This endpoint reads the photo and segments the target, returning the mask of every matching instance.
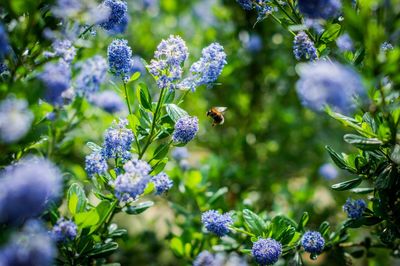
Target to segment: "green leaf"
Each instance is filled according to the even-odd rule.
[[[75,221],[79,228],[83,228],[90,227],[95,225],[99,223],[100,218],[98,214],[96,209],[94,208],[87,212],[76,213],[75,218],[74,216]]]
[[[164,103],[168,104],[173,102],[173,101],[175,97],[175,90],[170,90],[172,91],[168,91],[164,101]]]
[[[366,194],[370,193],[374,191],[374,188],[355,188],[350,191],[357,194]]]
[[[109,200],[102,200],[95,208],[99,217],[99,221],[96,224],[96,226],[93,226],[90,230],[89,234],[93,233],[99,226],[103,224],[110,215],[113,210],[113,207]]]
[[[371,216],[363,216],[358,219],[350,219],[345,222],[344,225],[347,228],[358,228],[364,225],[367,226],[372,226],[377,224],[381,222],[382,221],[379,217]]]
[[[168,158],[165,158],[161,160],[156,163],[153,168],[151,173],[153,174],[151,175],[156,175],[162,171],[163,171],[168,161]]]
[[[181,118],[184,117],[188,116],[188,114],[186,111],[179,107],[175,104],[167,104],[166,107],[166,111],[173,121],[175,122]]]
[[[118,249],[118,244],[115,242],[108,242],[110,243],[102,244],[96,244],[92,251],[87,254],[88,257],[105,257]]]
[[[263,232],[265,231],[267,226],[263,219],[249,209],[244,209],[243,212],[243,217],[247,226],[248,226],[251,232],[258,236],[262,236]]]
[[[218,191],[213,194],[207,202],[207,204],[211,205],[217,200],[221,197],[228,192],[228,188],[227,187],[223,187],[218,190]]]
[[[147,201],[145,202],[139,203],[138,205],[134,206],[130,206],[123,210],[128,214],[135,215],[137,215],[143,212],[155,204],[154,203],[153,201]]]
[[[139,72],[135,72],[135,74],[134,72],[127,83],[130,83],[137,80],[141,75],[141,73]]]
[[[327,236],[328,232],[329,232],[330,226],[329,222],[325,221],[322,223],[321,224],[318,231],[320,232],[322,236]]]
[[[343,191],[351,189],[356,187],[362,182],[362,178],[357,178],[343,182],[335,184],[331,186],[332,189],[338,191]]]
[[[341,26],[338,24],[331,24],[333,25],[329,25],[325,31],[323,33],[320,38],[323,42],[328,43],[334,41],[338,36],[340,32]]]
[[[272,222],[272,237],[275,239],[280,240],[284,238],[285,238],[285,231],[286,233],[289,229],[290,228],[296,229],[298,227],[297,223],[287,217],[280,215],[273,217],[271,224]]]
[[[309,215],[308,212],[304,212],[301,218],[297,228],[297,231],[304,231],[304,229],[309,219]]]
[[[181,239],[177,237],[175,237],[171,239],[170,243],[170,247],[175,254],[179,257],[182,257],[184,254],[184,246]]]
[[[139,83],[138,87],[137,88],[137,97],[142,107],[147,110],[152,111],[152,105],[150,93],[149,93],[147,85],[143,83]]]
[[[101,151],[102,148],[98,145],[92,142],[88,142],[87,141],[86,146],[89,147],[92,151],[97,152]]]
[[[329,154],[332,159],[337,166],[342,169],[347,170],[353,173],[356,173],[356,169],[355,169],[348,164],[343,157],[334,151],[331,147],[327,146],[325,146],[325,147]]]
[[[168,143],[163,143],[165,144],[161,144],[154,150],[153,155],[153,159],[160,159],[164,158],[167,154],[169,150],[170,144]]]
[[[365,150],[374,150],[378,149],[382,144],[383,146],[383,142],[376,138],[367,138],[363,137],[353,134],[347,134],[345,135],[344,136],[344,140],[348,143],[360,149]]]
[[[75,183],[70,186],[70,187],[67,193],[67,202],[68,208],[73,217],[76,213],[84,212],[83,211],[85,210],[87,199],[84,191],[80,185],[76,183]]]

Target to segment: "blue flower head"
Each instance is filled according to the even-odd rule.
[[[118,175],[117,178],[113,183],[116,197],[122,202],[130,202],[136,200],[144,191],[150,179],[149,174],[152,168],[146,162],[141,160],[133,159],[133,160],[126,162],[123,168],[124,168],[125,173]]]
[[[279,260],[279,258],[282,253],[282,244],[277,241],[271,238],[267,238],[267,239],[260,238],[259,240],[253,243],[252,251],[251,251],[255,261],[260,265],[271,265],[275,263]]]
[[[193,266],[209,266],[214,264],[215,259],[214,255],[210,253],[211,252],[205,250],[198,254],[198,255],[194,261],[193,262]]]
[[[98,151],[93,151],[90,155],[86,156],[85,163],[85,170],[89,177],[93,177],[96,173],[100,175],[107,172],[108,168],[107,162],[102,153]]]
[[[108,32],[113,35],[121,34],[125,32],[128,26],[130,19],[128,14],[124,14],[126,15],[121,19],[120,23],[114,25],[114,27]]]
[[[115,75],[121,77],[126,81],[129,77],[131,73],[132,57],[132,51],[128,44],[127,40],[119,39],[115,39],[108,47],[108,57],[109,67],[111,71]]]
[[[302,31],[301,31],[295,36],[293,44],[293,52],[297,60],[308,60],[313,61],[317,59],[318,58],[316,49],[313,42],[311,41],[306,33]]]
[[[182,81],[179,85],[180,88],[185,89],[189,88],[193,91],[199,86],[203,85],[207,85],[207,87],[211,87],[217,79],[221,73],[226,63],[226,55],[223,47],[217,43],[213,43],[202,50],[202,56],[199,61],[193,63],[190,69],[190,73],[189,77]]]
[[[175,82],[180,79],[181,79],[183,70],[182,69],[182,65],[185,61],[189,55],[188,50],[185,43],[181,37],[172,35],[166,40],[162,40],[155,51],[154,58],[147,67],[149,71],[157,80],[157,84],[159,88],[168,88],[170,91],[176,88]]]
[[[105,8],[109,9],[109,14],[106,20],[104,20],[101,24],[100,22],[100,26],[106,30],[112,30],[116,28],[119,24],[124,23],[123,20],[127,17],[127,13],[128,9],[127,4],[125,1],[117,0],[106,0],[102,3],[102,7]]]
[[[176,147],[172,152],[172,156],[174,160],[179,161],[180,161],[189,157],[189,153],[186,147]]]
[[[327,163],[323,165],[319,168],[319,174],[323,177],[328,180],[331,180],[337,178],[338,174],[338,171],[335,166],[334,167],[331,163]]]
[[[30,128],[33,120],[33,115],[28,108],[28,104],[26,100],[22,99],[18,99],[10,95],[9,97],[0,102],[0,142],[11,143],[19,140],[26,135]]]
[[[64,39],[66,40],[57,40],[53,42],[52,47],[54,52],[45,52],[44,55],[49,58],[54,57],[60,57],[64,62],[68,63],[68,64],[72,62],[76,54],[76,48],[75,48],[70,40]]]
[[[301,240],[301,243],[305,251],[314,254],[318,254],[322,253],[325,244],[325,240],[324,239],[320,233],[316,231],[307,231],[303,236]]]
[[[56,255],[56,248],[54,243],[48,233],[39,221],[29,220],[25,225],[22,231],[13,235],[9,242],[0,250],[0,265],[5,266],[27,265],[32,266],[52,266]]]
[[[44,98],[46,101],[54,105],[62,105],[64,101],[62,95],[66,90],[70,88],[71,75],[71,71],[69,65],[62,61],[56,63],[48,63],[44,66],[44,70],[39,76],[46,88]]]
[[[75,81],[76,86],[75,86],[77,94],[81,96],[89,96],[99,90],[101,84],[104,82],[108,67],[107,62],[102,56],[97,55],[83,62],[80,67],[80,71]]]
[[[116,113],[125,110],[125,103],[117,93],[111,90],[106,90],[94,95],[90,97],[90,101],[95,105],[101,108],[107,112],[110,113]]]
[[[336,43],[340,51],[344,52],[347,51],[351,51],[354,49],[353,42],[349,35],[346,33],[342,35],[336,40]]]
[[[173,185],[173,181],[170,179],[169,178],[167,174],[163,172],[160,173],[152,178],[151,181],[154,183],[155,187],[155,193],[156,195],[160,195],[168,191]]]
[[[18,224],[28,218],[34,217],[42,213],[47,207],[49,202],[58,198],[61,190],[62,180],[61,174],[57,167],[48,160],[36,157],[24,158],[18,163],[7,168],[0,174],[0,222]]]
[[[199,128],[198,125],[198,118],[196,117],[191,117],[187,116],[181,118],[177,121],[175,125],[175,129],[172,136],[173,141],[177,143],[185,143],[185,144],[191,141],[195,136],[196,135]]]
[[[299,8],[301,13],[310,18],[317,19],[329,19],[334,17],[338,15],[340,11],[341,7],[341,1],[339,0],[299,0],[298,3]]]
[[[104,142],[102,152],[103,156],[107,159],[112,158],[121,158],[125,160],[130,159],[131,155],[130,151],[131,149],[131,145],[134,139],[133,131],[127,128],[128,122],[126,119],[120,119],[119,123],[117,124],[114,122],[112,126],[106,130],[104,137]]]
[[[259,21],[263,19],[268,15],[269,15],[276,10],[270,5],[270,0],[258,0],[258,4],[254,6],[258,14],[257,20]]]
[[[332,63],[324,61],[318,61],[301,65],[299,68],[299,72],[300,78],[296,84],[297,93],[303,105],[315,111],[322,111],[327,104],[335,111],[347,114],[353,112],[356,106],[354,98],[365,96],[365,91],[359,74],[350,68],[335,62]]]
[[[388,42],[383,42],[385,43],[382,43],[380,47],[381,51],[385,52],[391,50],[395,49],[394,48],[392,44]]]
[[[349,219],[357,219],[361,217],[363,213],[366,208],[366,204],[364,200],[361,199],[357,200],[353,200],[350,198],[349,197],[346,201],[346,202],[343,207],[343,209],[347,214]]]
[[[237,3],[245,10],[251,10],[253,7],[253,1],[251,0],[236,0]]]
[[[77,225],[72,221],[62,218],[57,221],[57,222],[54,226],[51,233],[52,233],[52,237],[55,241],[60,242],[66,242],[74,239],[77,235]]]
[[[213,233],[220,237],[227,235],[230,231],[228,227],[233,224],[233,221],[230,214],[229,213],[221,214],[218,211],[214,210],[210,210],[205,212],[202,214],[201,220],[207,230],[208,231]]]
[[[7,33],[3,25],[3,24],[0,23],[0,59],[9,53],[11,49],[10,47]]]

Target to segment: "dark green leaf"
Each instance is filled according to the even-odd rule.
[[[350,253],[350,255],[354,258],[361,258],[364,254],[364,250],[362,249],[358,250],[357,250]]]
[[[349,165],[348,164],[344,159],[343,156],[340,155],[334,151],[331,147],[327,146],[325,146],[330,156],[334,162],[339,168],[350,171],[350,172],[354,173],[357,171]]]
[[[350,191],[357,194],[366,194],[370,193],[374,191],[374,188],[355,188]]]
[[[362,178],[357,178],[343,182],[332,185],[331,188],[337,191],[342,191],[351,189],[356,187],[362,182]]]
[[[243,217],[247,226],[249,227],[250,231],[254,234],[261,237],[266,228],[266,224],[263,219],[249,209],[244,209],[243,212]]]
[[[167,104],[166,107],[166,111],[173,121],[175,122],[181,118],[184,117],[188,116],[188,114],[186,111],[174,104]]]
[[[304,212],[301,218],[297,228],[297,231],[304,231],[304,229],[309,219],[309,215],[308,212]]]
[[[373,150],[378,149],[382,144],[383,146],[383,142],[378,139],[374,138],[367,138],[352,134],[347,134],[344,136],[344,140],[348,143],[355,146],[356,147],[363,150]]]
[[[221,197],[228,192],[228,188],[227,187],[223,187],[218,190],[218,191],[213,194],[207,202],[207,204],[211,205],[217,200]]]
[[[118,244],[115,242],[108,242],[110,243],[102,244],[96,244],[92,251],[86,255],[89,257],[105,257],[118,249]]]
[[[152,111],[152,106],[151,97],[146,84],[142,83],[141,82],[137,88],[138,98],[138,99],[142,107],[150,111]]]
[[[147,201],[145,202],[139,203],[138,205],[134,206],[130,206],[123,210],[128,214],[135,215],[139,214],[143,212],[155,204],[154,203],[153,201]]]
[[[165,144],[161,144],[154,150],[153,155],[153,159],[160,159],[164,158],[167,154],[168,153],[170,144],[168,143],[163,143]]]
[[[322,223],[321,224],[318,231],[320,232],[322,236],[327,236],[328,232],[329,232],[330,226],[329,222],[325,221]]]

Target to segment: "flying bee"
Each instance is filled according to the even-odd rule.
[[[213,107],[208,111],[207,111],[206,115],[211,117],[213,120],[212,126],[221,125],[224,123],[224,117],[223,115],[224,113],[227,109],[227,107]]]

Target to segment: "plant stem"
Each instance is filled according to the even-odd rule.
[[[249,232],[239,228],[233,227],[229,227],[231,230],[242,233],[248,235],[252,237],[255,236],[255,235]]]
[[[298,22],[292,18],[282,6],[277,0],[273,0],[273,1],[284,14],[285,12],[285,14],[294,24],[298,24]]]
[[[78,37],[79,38],[80,38],[92,29],[95,25],[93,24],[90,26],[81,33]]]
[[[153,118],[153,119],[149,136],[147,141],[142,151],[139,155],[139,159],[141,159],[150,144],[152,140],[153,135],[157,120],[161,105],[165,90],[165,88],[162,88],[156,108]]]
[[[124,86],[124,90],[126,102],[128,107],[129,113],[130,114],[132,114],[132,112],[130,104],[129,97],[128,93],[127,86],[126,82],[123,81]]]
[[[271,17],[285,29],[289,31],[293,36],[296,36],[296,34],[292,31],[284,26],[279,18],[277,18],[274,14],[270,14]]]

